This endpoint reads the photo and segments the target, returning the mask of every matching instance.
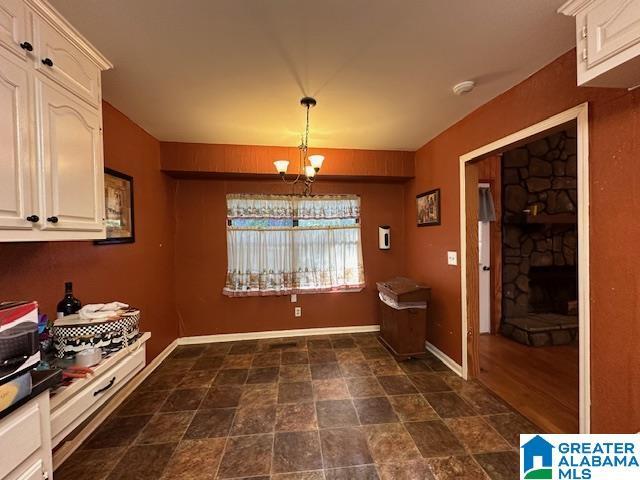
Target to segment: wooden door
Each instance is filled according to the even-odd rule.
[[[1,53],[0,58],[0,229],[31,229],[38,220],[31,215],[40,216],[32,197],[33,165],[29,131],[32,120],[29,109],[29,78],[25,67],[9,53]]]
[[[586,15],[587,53],[587,67],[591,68],[618,54],[624,50],[640,42],[640,0],[602,0],[591,8]]]
[[[478,166],[468,162],[465,166],[466,230],[466,277],[467,296],[465,300],[467,305],[467,332],[461,332],[467,335],[467,373],[470,379],[479,374],[479,348],[478,344],[479,326],[479,286],[478,253]]]
[[[44,204],[45,223],[43,228],[49,230],[103,231],[104,203],[104,180],[100,121],[97,110],[87,106],[72,95],[42,80],[37,80],[40,122],[39,135],[42,150],[40,154],[45,173]]]

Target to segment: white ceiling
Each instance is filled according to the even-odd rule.
[[[574,20],[555,13],[563,0],[129,0],[51,0],[52,4],[114,63],[115,69],[103,74],[104,98],[161,141],[297,146],[304,121],[304,109],[297,103],[303,95],[315,95],[319,104],[311,113],[311,146],[414,150],[482,104],[529,76],[574,46]],[[468,78],[477,81],[477,90],[464,97],[453,96],[451,86]]]

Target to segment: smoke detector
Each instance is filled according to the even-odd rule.
[[[475,81],[463,81],[463,82],[456,84],[452,89],[454,93],[455,94],[459,96],[470,92],[474,89],[475,85]]]

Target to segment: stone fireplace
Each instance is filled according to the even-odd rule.
[[[538,313],[554,313],[568,315],[577,315],[577,284],[576,280],[577,276],[577,270],[575,265],[569,266],[541,266],[539,267],[531,266],[529,270],[529,312]]]
[[[557,133],[504,153],[502,159],[503,206],[502,225],[502,320],[501,331],[506,334],[512,333],[513,328],[528,330],[545,331],[545,322],[549,321],[553,330],[565,322],[572,328],[577,328],[577,209],[577,183],[576,134],[575,129]],[[529,331],[525,338],[515,338],[523,343],[546,344],[558,342],[545,333],[532,343]],[[571,341],[574,335],[562,335]]]

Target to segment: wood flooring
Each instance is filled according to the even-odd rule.
[[[579,427],[579,359],[577,343],[572,345],[544,347],[531,347],[523,345],[499,335],[483,335],[479,337],[480,355],[480,369],[479,380],[532,422],[548,433],[578,433]]]

